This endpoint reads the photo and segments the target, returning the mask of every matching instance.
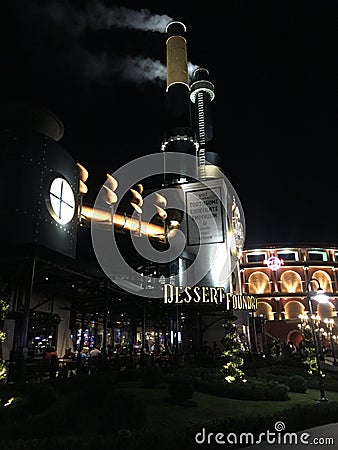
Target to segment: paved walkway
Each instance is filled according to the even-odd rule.
[[[242,448],[242,450],[288,450],[292,449],[303,450],[311,450],[315,449],[328,450],[334,450],[338,449],[338,422],[329,424],[301,431],[295,433],[297,436],[292,435],[293,439],[292,444],[283,442],[283,434],[280,432],[281,442],[279,445],[278,441],[274,443],[274,439],[277,439],[279,433],[275,432],[277,436],[271,436],[269,440],[271,444],[266,441],[259,444],[252,445],[248,447]],[[276,430],[270,430],[271,433]],[[294,443],[297,438],[297,444]],[[284,430],[287,434],[287,429]]]

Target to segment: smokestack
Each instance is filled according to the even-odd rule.
[[[193,74],[193,81],[190,87],[190,98],[193,105],[193,121],[196,125],[198,129],[198,136],[201,145],[201,140],[206,141],[211,141],[213,138],[213,129],[210,104],[215,97],[214,90],[214,85],[209,80],[209,71],[204,68],[197,68]],[[203,116],[203,122],[200,121]]]
[[[190,92],[188,74],[188,65],[186,39],[183,35],[186,31],[185,25],[181,22],[177,21],[173,21],[168,24],[166,28],[166,32],[168,36],[166,43],[167,69],[167,129],[162,146],[163,151],[171,152],[186,153],[197,157],[198,143],[191,123]],[[184,182],[184,175],[186,171],[184,167],[180,167],[181,173],[181,180],[176,179],[176,181]],[[197,159],[196,161],[196,176],[197,174]]]
[[[180,35],[186,32],[186,28],[184,24],[180,22],[175,21],[168,24],[166,28],[166,31],[169,37],[166,42],[167,54],[167,92],[169,92],[169,88],[176,83],[180,83],[184,85],[189,92],[188,65],[186,39]]]
[[[208,144],[213,140],[213,128],[210,103],[212,102],[215,96],[214,90],[214,86],[209,80],[209,71],[204,68],[199,68],[194,71],[192,84],[190,86],[190,99],[192,103],[193,127],[197,130],[197,134],[199,142],[198,157],[198,167],[199,179],[204,180],[207,178],[219,176],[219,170],[222,170],[217,166],[221,161],[220,156],[213,152],[208,151]]]

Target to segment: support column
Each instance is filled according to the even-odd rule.
[[[108,312],[109,292],[109,282],[107,277],[104,281],[104,302],[103,323],[103,330],[102,349],[102,353],[105,358],[107,355],[107,334],[108,316]]]

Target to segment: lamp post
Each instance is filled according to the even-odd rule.
[[[338,365],[335,353],[333,338],[334,319],[330,318],[331,319],[326,318],[325,317],[324,322],[328,330],[329,339],[331,347],[331,349],[333,360],[333,365],[337,366]]]
[[[315,353],[317,369],[319,384],[320,395],[319,402],[328,401],[325,394],[324,388],[323,377],[322,372],[320,366],[320,351],[317,333],[316,334],[314,319],[314,312],[312,302],[312,300],[316,300],[320,303],[325,303],[328,301],[320,284],[318,280],[312,277],[308,282],[307,287],[307,299],[309,307],[310,323],[315,349]],[[312,284],[314,281],[317,285],[317,291],[312,291]]]

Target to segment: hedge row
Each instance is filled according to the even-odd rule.
[[[215,396],[235,399],[259,401],[264,400],[283,401],[288,400],[288,387],[275,381],[268,381],[266,380],[262,381],[256,380],[245,383],[227,383],[223,381],[219,382],[208,382],[197,379],[194,379],[194,387],[196,391]]]
[[[223,439],[228,439],[231,434],[231,448],[240,448],[252,443],[247,441],[240,442],[241,433],[253,434],[253,438],[257,439],[260,433],[275,432],[275,424],[282,421],[285,425],[285,432],[290,433],[329,423],[335,422],[338,414],[338,402],[329,402],[310,405],[299,405],[289,409],[265,416],[259,415],[254,416],[228,417],[222,419],[207,421],[203,424],[195,426],[169,434],[164,431],[161,435],[148,432],[142,434],[134,430],[124,429],[114,435],[98,435],[85,437],[77,436],[57,436],[49,438],[11,441],[12,440],[0,440],[0,447],[9,450],[48,450],[52,449],[63,450],[111,450],[117,448],[121,450],[170,450],[175,449],[193,450],[202,448],[219,449],[220,445],[213,440],[204,447],[194,439],[204,428],[207,436],[211,433],[214,437],[217,433],[223,433]],[[202,435],[199,434],[200,440]],[[235,441],[237,436],[237,444]]]

